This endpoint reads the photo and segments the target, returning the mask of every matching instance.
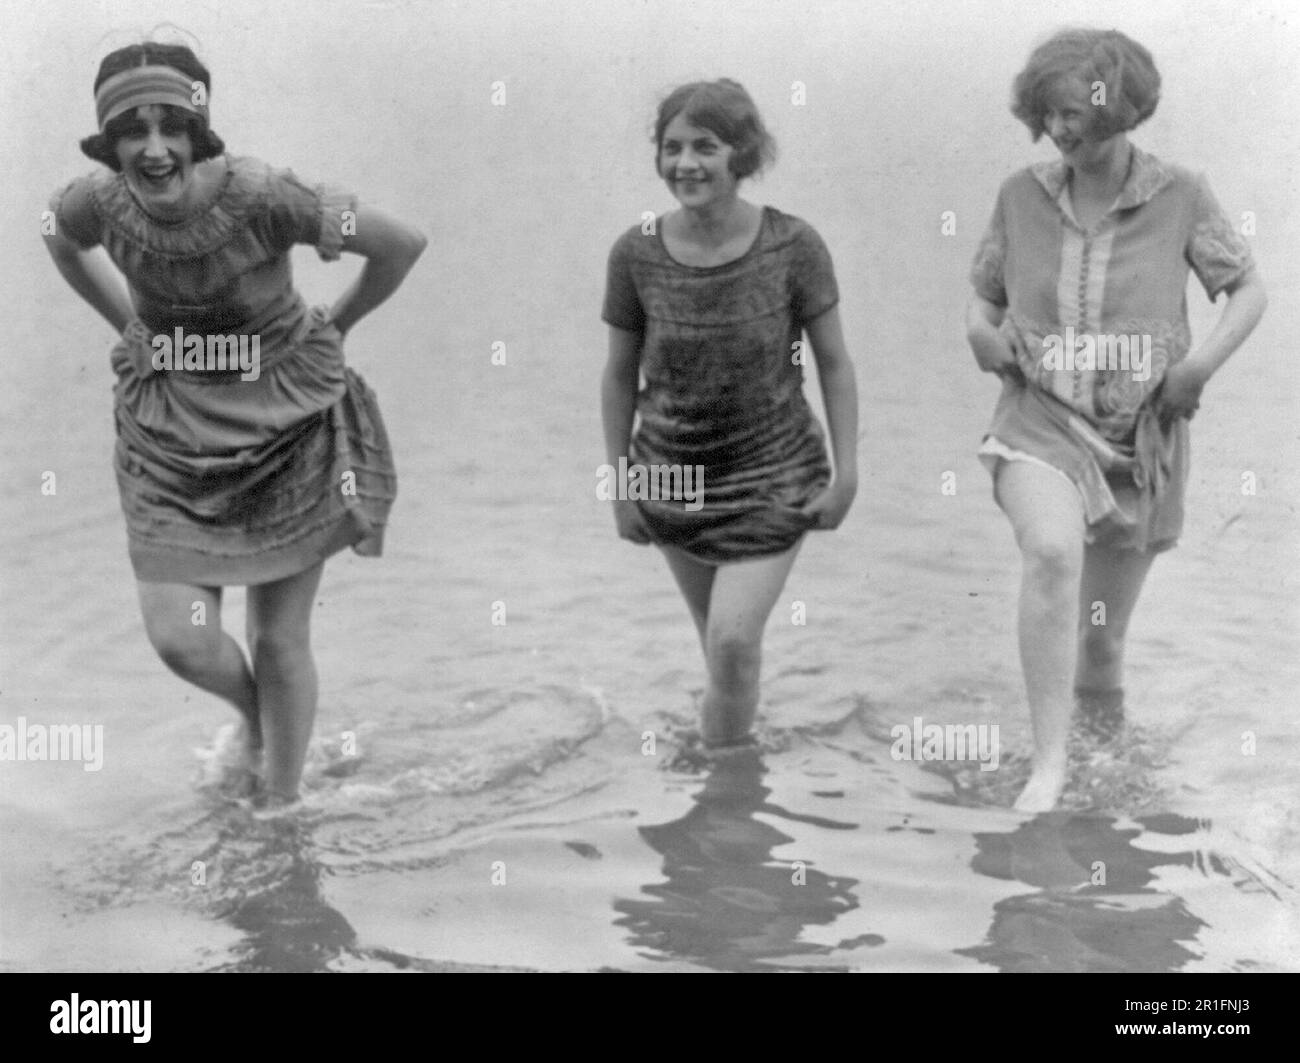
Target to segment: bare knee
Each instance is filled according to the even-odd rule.
[[[1125,636],[1125,632],[1121,628],[1104,625],[1095,625],[1085,621],[1080,632],[1080,645],[1082,660],[1091,668],[1103,668],[1115,665],[1122,660]]]
[[[202,674],[212,669],[219,659],[220,647],[220,630],[210,631],[204,626],[189,625],[183,622],[169,622],[154,618],[146,618],[146,630],[151,644],[162,661],[170,670],[185,678]]]
[[[760,637],[753,637],[741,632],[725,631],[713,631],[707,635],[707,652],[711,670],[718,679],[731,683],[756,683],[761,662],[761,652]]]
[[[289,625],[275,625],[253,629],[249,635],[249,647],[255,670],[268,667],[288,667],[310,659],[310,632],[304,624],[301,628]]]
[[[1040,588],[1054,587],[1072,584],[1079,580],[1082,570],[1082,545],[1065,537],[1034,532],[1023,536],[1020,545],[1026,575]]]

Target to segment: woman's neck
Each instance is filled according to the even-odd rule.
[[[1102,199],[1110,203],[1118,195],[1126,180],[1132,163],[1133,147],[1122,134],[1110,150],[1093,159],[1080,161],[1071,167],[1070,177],[1072,188],[1075,194],[1086,196],[1091,199]]]
[[[738,197],[733,197],[725,201],[698,208],[682,207],[679,212],[680,232],[699,245],[722,245],[746,231],[750,223],[754,206]]]
[[[222,155],[199,163],[194,166],[184,198],[175,208],[163,212],[140,205],[146,214],[162,223],[173,224],[183,221],[206,210],[215,199],[229,170],[226,157]]]

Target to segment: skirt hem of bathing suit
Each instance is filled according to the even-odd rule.
[[[1052,396],[1022,385],[1004,388],[978,455],[993,477],[995,499],[998,471],[1005,462],[1029,462],[1050,468],[1075,484],[1082,504],[1086,543],[1115,550],[1160,553],[1175,548],[1183,530],[1185,492],[1189,461],[1188,422],[1179,418],[1169,430],[1162,426],[1150,403],[1140,408],[1133,426],[1131,450],[1103,438],[1086,420]]]
[[[801,510],[831,483],[832,474],[821,426],[804,404],[765,428],[765,436],[758,444],[748,437],[727,449],[715,445],[709,456],[723,449],[725,462],[703,456],[699,449],[647,437],[643,429],[633,438],[629,461],[648,470],[649,486],[659,485],[659,494],[637,499],[637,506],[653,543],[682,551],[698,562],[714,566],[778,555],[791,550],[816,523]],[[699,472],[689,483],[685,474],[689,468]],[[672,470],[681,470],[681,483],[673,479]]]
[[[306,570],[349,546],[360,556],[380,556],[389,511],[396,496],[397,482],[388,438],[375,395],[356,372],[346,368],[344,394],[336,403],[286,431],[270,443],[260,461],[239,463],[220,476],[176,476],[159,463],[164,452],[144,453],[149,441],[134,427],[125,439],[121,418],[115,460],[120,498],[127,525],[130,559],[138,581],[208,585],[255,585],[283,579]]]
[[[1142,549],[1133,543],[1133,530],[1112,519],[1108,512],[1092,520],[1088,520],[1088,510],[1093,501],[1083,487],[1064,470],[1039,456],[1009,446],[995,436],[988,435],[976,455],[991,474],[996,501],[998,470],[1002,464],[1019,461],[1045,468],[1059,475],[1076,488],[1085,512],[1085,544],[1156,554],[1174,549],[1179,544],[1179,533],[1152,539]],[[1103,477],[1104,493],[1113,512],[1121,509],[1118,497],[1132,493],[1134,489],[1132,479],[1124,474],[1108,474]]]
[[[667,539],[649,528],[652,544],[663,549],[672,549],[685,555],[695,562],[712,567],[719,567],[727,564],[758,560],[786,553],[801,543],[807,532],[813,530],[810,522],[802,529],[783,537],[781,541],[738,548],[733,544],[727,551],[711,550],[701,551]]]
[[[382,530],[376,533],[358,523],[351,513],[345,513],[338,520],[313,532],[297,542],[270,549],[254,557],[245,556],[220,558],[199,551],[130,542],[128,550],[137,581],[152,583],[183,583],[204,586],[250,586],[277,581],[300,573],[350,546],[363,556],[379,556],[382,550]]]

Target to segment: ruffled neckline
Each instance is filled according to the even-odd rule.
[[[1173,180],[1173,175],[1167,166],[1155,156],[1141,150],[1135,145],[1130,145],[1132,154],[1126,179],[1111,210],[1131,209],[1148,201]],[[1059,200],[1068,182],[1068,169],[1060,159],[1038,163],[1032,166],[1030,171],[1053,200]]]
[[[104,222],[132,243],[160,255],[179,258],[207,254],[225,245],[246,225],[250,215],[265,198],[270,169],[266,164],[254,159],[227,156],[227,171],[217,192],[206,205],[187,217],[174,222],[162,221],[147,213],[131,193],[123,174],[117,173],[96,184],[92,193],[96,208]]]

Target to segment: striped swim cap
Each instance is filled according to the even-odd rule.
[[[208,119],[207,89],[203,82],[189,77],[169,66],[150,65],[130,68],[106,79],[95,92],[96,108],[99,127],[102,132],[108,122],[119,115],[140,106],[155,104],[175,106]]]

